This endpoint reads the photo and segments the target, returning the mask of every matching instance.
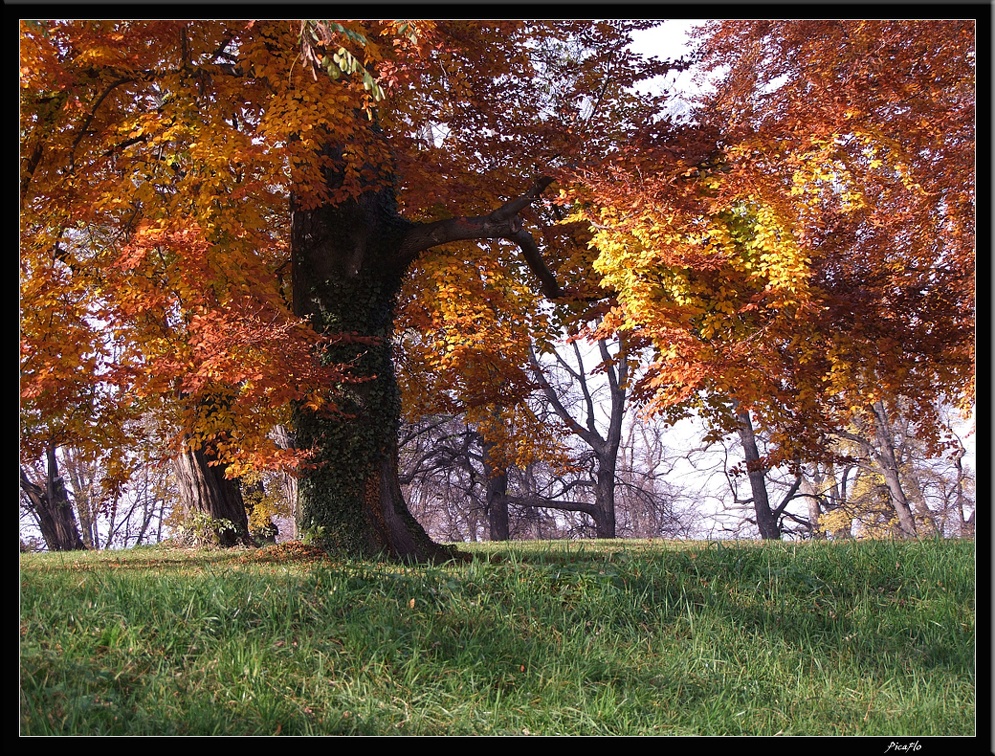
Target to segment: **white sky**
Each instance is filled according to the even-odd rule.
[[[695,20],[677,19],[675,20],[662,20],[660,26],[653,29],[634,33],[632,48],[635,52],[665,60],[677,60],[693,50],[687,34],[696,26],[705,23],[704,19]],[[693,68],[685,71],[673,72],[664,77],[647,82],[640,88],[654,95],[665,91],[669,92],[673,98],[672,104],[668,106],[668,114],[677,116],[687,109],[682,106],[683,96],[693,95],[697,88],[694,79],[695,73]]]

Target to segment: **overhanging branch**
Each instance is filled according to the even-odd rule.
[[[453,241],[487,239],[506,239],[518,245],[528,266],[539,280],[543,294],[550,299],[563,297],[563,291],[557,282],[555,276],[545,263],[540,250],[531,234],[523,228],[519,213],[534,202],[553,181],[550,177],[541,177],[527,192],[507,202],[486,216],[458,217],[427,223],[413,225],[406,233],[398,253],[398,262],[404,266],[410,264],[423,252],[433,247]]]

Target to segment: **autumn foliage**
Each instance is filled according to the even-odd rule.
[[[734,406],[751,410],[771,435],[782,459],[816,459],[831,452],[831,434],[868,413],[874,402],[903,400],[925,437],[938,440],[937,405],[944,402],[969,406],[974,397],[974,30],[972,22],[730,21],[709,23],[698,32],[703,63],[713,85],[701,98],[694,126],[665,124],[645,133],[606,175],[583,174],[580,212],[596,229],[597,269],[619,296],[613,325],[653,339],[657,356],[639,388],[650,411],[679,413],[695,406],[729,429],[735,425]]]
[[[271,439],[271,428],[292,422],[292,408],[324,416],[363,406],[361,385],[392,378],[395,344],[406,413],[465,413],[499,444],[506,464],[557,454],[556,442],[524,401],[537,390],[528,357],[564,334],[622,332],[631,354],[652,353],[631,393],[649,411],[675,418],[701,412],[720,433],[735,429],[744,411],[769,435],[773,452],[764,465],[831,458],[835,433],[874,418],[874,406],[901,405],[933,448],[942,446],[938,403],[971,406],[974,391],[975,235],[975,29],[968,21],[714,21],[697,31],[704,87],[688,119],[663,117],[663,98],[637,93],[633,86],[674,66],[632,54],[628,35],[650,22],[528,21],[21,21],[20,33],[21,456],[35,459],[59,445],[124,448],[140,417],[153,414],[174,433],[171,450],[205,448],[232,476],[300,465],[310,451],[285,449]],[[326,211],[350,241],[327,240],[344,279],[359,274],[367,248],[387,249],[391,279],[373,285],[383,323],[347,323],[359,307],[336,312],[300,282],[302,253]],[[385,350],[375,370],[361,367],[376,348]],[[346,229],[365,212],[379,224]]]
[[[34,453],[34,443],[100,443],[91,430],[122,428],[121,418],[152,410],[169,420],[195,446],[208,442],[220,460],[236,464],[231,472],[294,462],[266,436],[274,424],[287,421],[291,402],[328,406],[330,386],[348,379],[343,366],[321,365],[314,358],[324,339],[289,313],[288,180],[304,193],[311,184],[314,145],[296,135],[322,125],[348,126],[367,97],[361,85],[337,87],[329,98],[325,77],[300,76],[293,86],[286,76],[299,49],[297,30],[288,24],[253,29],[253,23],[163,22],[23,22],[21,51],[22,149],[22,386],[26,453]],[[88,394],[104,399],[100,404],[83,401]],[[207,400],[213,411],[200,411]]]

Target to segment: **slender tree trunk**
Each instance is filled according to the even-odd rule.
[[[830,490],[830,503],[827,511],[833,511],[847,506],[847,484],[849,476],[854,467],[851,466],[844,466],[841,472],[837,472],[835,467],[831,468],[833,484]],[[850,526],[843,528],[838,528],[833,532],[833,536],[836,540],[852,538],[851,528],[853,523],[851,521]]]
[[[957,472],[955,488],[955,505],[958,522],[958,529],[957,533],[959,537],[974,537],[975,533],[974,524],[974,517],[975,513],[973,510],[969,517],[965,519],[964,510],[964,490],[965,476],[963,466],[963,458],[966,452],[962,445],[957,451],[955,455],[954,461]]]
[[[902,485],[887,413],[883,403],[879,401],[874,403],[871,407],[874,419],[874,433],[877,444],[877,461],[887,486],[892,504],[898,517],[900,534],[905,538],[915,538],[918,534],[909,502]]]
[[[246,509],[238,481],[228,479],[225,475],[223,465],[210,465],[211,456],[202,448],[195,450],[185,449],[174,458],[174,468],[181,503],[187,513],[199,512],[216,521],[227,521],[227,525],[214,528],[218,545],[225,547],[239,545],[254,545],[249,533]]]
[[[766,471],[762,465],[752,422],[748,411],[737,409],[737,418],[739,422],[738,432],[744,450],[757,524],[763,540],[777,540],[781,538],[782,532],[777,517],[771,509],[765,482]]]
[[[510,538],[509,529],[509,516],[507,495],[508,481],[507,473],[505,469],[496,468],[493,461],[494,444],[482,439],[484,472],[486,479],[486,503],[489,526],[489,537],[491,541],[506,541]]]
[[[296,476],[282,471],[279,476],[280,491],[283,498],[287,503],[291,514],[289,526],[291,532],[283,532],[284,536],[292,540],[296,540],[298,536],[296,511],[298,498],[298,482]],[[281,425],[274,429],[274,436],[277,443],[281,448],[286,449],[294,448],[295,444],[291,436],[285,427]]]
[[[816,486],[821,486],[822,480],[821,475],[816,464],[813,474],[812,482],[807,477],[803,477],[800,487],[800,491],[804,495],[808,512],[809,528],[811,537],[818,540],[825,539],[825,534],[821,531],[819,522],[821,513],[820,502]]]
[[[581,392],[585,414],[583,423],[572,415],[546,377],[534,350],[530,348],[530,361],[534,375],[551,407],[571,432],[580,438],[591,448],[597,460],[597,470],[594,481],[595,503],[591,509],[570,507],[574,511],[583,511],[595,521],[596,538],[611,539],[617,537],[615,502],[617,463],[625,411],[627,372],[626,348],[624,342],[620,346],[620,351],[612,358],[605,339],[599,339],[598,344],[608,384],[610,403],[608,427],[603,437],[599,431],[594,399],[589,386],[583,358],[577,343],[573,341],[573,349],[577,367],[573,368],[558,354],[557,359],[575,381]],[[557,508],[557,503],[550,503],[550,507]]]
[[[616,492],[618,455],[622,437],[622,429],[626,406],[628,366],[626,345],[624,340],[621,341],[616,363],[612,365],[612,358],[605,339],[599,339],[598,345],[608,383],[610,402],[609,421],[603,444],[600,449],[595,449],[599,462],[596,484],[596,502],[601,515],[597,524],[597,538],[616,539]]]
[[[85,545],[81,537],[74,510],[69,500],[63,480],[59,474],[55,446],[46,449],[47,463],[46,485],[44,487],[30,481],[23,468],[20,468],[20,485],[37,514],[40,530],[50,551],[84,550]]]
[[[975,519],[976,509],[974,509],[968,517],[963,520],[963,525],[960,532],[960,536],[966,538],[974,538],[976,533]]]
[[[141,494],[142,512],[142,522],[135,540],[135,546],[142,545],[146,534],[153,519],[155,512],[156,499],[151,494],[149,481],[148,464],[143,467],[142,476],[143,482]]]
[[[934,536],[942,532],[942,525],[936,514],[929,508],[918,472],[911,467],[907,469],[909,473],[905,480],[909,483],[910,495],[910,502],[914,517],[917,522],[917,531],[922,535],[930,535]]]

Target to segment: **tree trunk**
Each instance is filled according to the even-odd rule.
[[[595,519],[596,538],[601,539],[616,539],[615,487],[616,483],[614,457],[610,459],[600,459],[599,467],[596,478],[595,495],[596,506],[598,514]]]
[[[223,465],[210,465],[211,457],[203,448],[194,451],[186,449],[174,458],[174,466],[181,503],[187,513],[201,512],[215,522],[212,526],[217,544],[223,547],[239,545],[254,545],[249,533],[246,509],[238,481],[228,479],[225,475]]]
[[[50,447],[46,450],[47,462],[47,479],[44,487],[30,481],[22,466],[20,470],[20,485],[37,514],[40,529],[49,551],[83,550],[86,548],[81,537],[74,510],[68,499],[67,491],[58,470],[55,447]]]
[[[902,486],[890,427],[886,410],[883,403],[879,401],[874,403],[871,407],[874,419],[874,432],[877,445],[877,461],[886,483],[892,504],[896,512],[901,536],[914,539],[918,535],[914,519],[908,499]]]
[[[762,466],[753,425],[748,411],[737,409],[738,431],[744,450],[757,524],[763,540],[777,540],[781,538],[782,531],[776,515],[771,509],[765,482],[766,470]]]
[[[295,475],[282,471],[279,475],[279,484],[282,497],[288,505],[291,514],[289,523],[284,520],[280,521],[284,526],[283,535],[291,540],[296,540],[298,536],[296,511],[298,498],[298,481]],[[274,437],[280,448],[287,449],[296,448],[292,437],[285,426],[281,425],[274,428]]]
[[[507,497],[508,477],[505,469],[495,469],[492,461],[494,444],[482,439],[484,473],[486,477],[486,503],[489,526],[489,537],[491,541],[508,541],[510,536],[508,502]]]
[[[397,436],[400,418],[400,396],[394,371],[392,348],[395,300],[406,268],[395,260],[408,225],[397,216],[391,192],[384,190],[364,193],[359,199],[309,210],[294,208],[292,227],[293,298],[296,314],[309,317],[315,330],[332,335],[349,334],[354,338],[328,346],[323,358],[330,362],[350,365],[359,382],[343,387],[336,410],[315,411],[302,405],[295,413],[297,447],[314,450],[313,464],[303,471],[298,482],[298,524],[301,535],[310,534],[328,550],[366,558],[382,556],[407,561],[436,561],[452,558],[454,551],[435,544],[408,511],[402,496],[397,471]]]
[[[805,476],[801,482],[800,491],[805,498],[808,512],[810,538],[817,540],[825,539],[826,535],[820,528],[821,504],[818,488],[822,487],[823,480],[817,465],[813,465],[812,481]]]
[[[965,519],[964,510],[965,494],[964,496],[965,476],[963,465],[963,458],[967,450],[961,445],[954,456],[954,463],[957,471],[955,489],[955,505],[958,523],[957,537],[968,537],[972,539],[975,535],[974,520],[976,509],[972,511],[969,517]]]

